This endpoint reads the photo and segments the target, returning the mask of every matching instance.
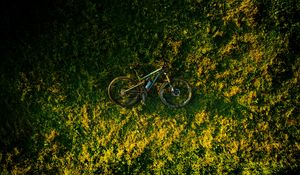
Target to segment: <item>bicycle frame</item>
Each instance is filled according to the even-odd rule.
[[[155,74],[157,74],[155,78],[156,79],[161,75],[163,68],[162,67],[156,70],[141,78],[140,78],[137,73],[137,76],[139,81],[141,81],[146,79],[151,76]]]
[[[160,68],[148,74],[143,77],[139,77],[136,71],[136,74],[139,81],[137,84],[125,90],[124,93],[125,93],[139,86],[144,84],[147,79],[151,76],[156,74],[156,75],[152,81],[152,83],[150,87],[149,86],[149,90],[151,89],[161,75],[164,74],[166,77],[168,82],[170,82],[170,79],[167,74],[163,71],[163,67]]]

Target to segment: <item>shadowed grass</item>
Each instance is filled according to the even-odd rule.
[[[299,52],[295,50],[299,37],[295,37],[299,27],[298,21],[284,13],[296,16],[300,4],[291,0],[286,2],[276,1],[257,2],[246,0],[221,2],[216,0],[210,1],[126,1],[118,2],[111,1],[93,2],[76,0],[63,2],[54,13],[62,17],[48,24],[50,30],[37,36],[34,40],[24,37],[21,44],[15,43],[14,49],[7,52],[2,71],[0,84],[1,110],[0,144],[4,149],[0,152],[1,174],[171,174],[275,174],[296,172],[299,168],[298,152],[299,94]],[[170,75],[187,80],[193,88],[193,98],[186,107],[174,110],[162,104],[158,95],[157,89],[153,89],[146,100],[146,105],[139,104],[131,109],[124,109],[108,101],[107,86],[113,78],[122,75],[134,75],[129,65],[139,64],[141,73],[147,73],[157,66],[162,56],[170,62]]]

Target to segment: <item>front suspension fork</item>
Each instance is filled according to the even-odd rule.
[[[169,84],[172,92],[174,92],[174,89],[171,83],[171,81],[168,75],[166,75],[168,74],[164,72],[164,74],[166,77],[167,81]]]

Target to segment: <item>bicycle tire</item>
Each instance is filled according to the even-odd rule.
[[[128,77],[116,77],[116,78],[112,80],[108,87],[108,95],[111,101],[123,107],[131,107],[141,100],[140,96],[141,92],[141,88],[142,87],[138,86],[128,91],[125,90],[128,89],[131,87],[132,87],[137,84],[134,80]]]
[[[169,82],[166,82],[160,87],[159,94],[161,101],[166,105],[171,108],[179,108],[184,106],[191,100],[192,94],[192,89],[188,83],[188,82],[182,79],[175,79],[171,81],[171,86]],[[176,95],[174,91],[178,91]],[[172,88],[170,88],[173,87],[174,88],[172,93]]]

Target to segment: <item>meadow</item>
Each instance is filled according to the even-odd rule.
[[[290,174],[299,172],[300,148],[299,142],[300,60],[300,21],[300,2],[293,0],[209,0],[147,0],[143,1],[91,0],[87,1],[73,0],[59,1],[52,1],[51,21],[40,24],[39,34],[21,37],[20,41],[8,43],[11,49],[6,52],[1,66],[0,93],[1,102],[0,135],[0,175],[13,174],[250,174]],[[141,74],[158,67],[162,57],[169,61],[171,76],[185,78],[193,88],[193,98],[185,108],[171,109],[161,103],[156,90],[150,93],[145,105],[139,104],[132,108],[121,108],[110,101],[107,94],[107,86],[113,78],[122,75],[135,75],[129,65],[138,64],[142,66],[137,71]]]

